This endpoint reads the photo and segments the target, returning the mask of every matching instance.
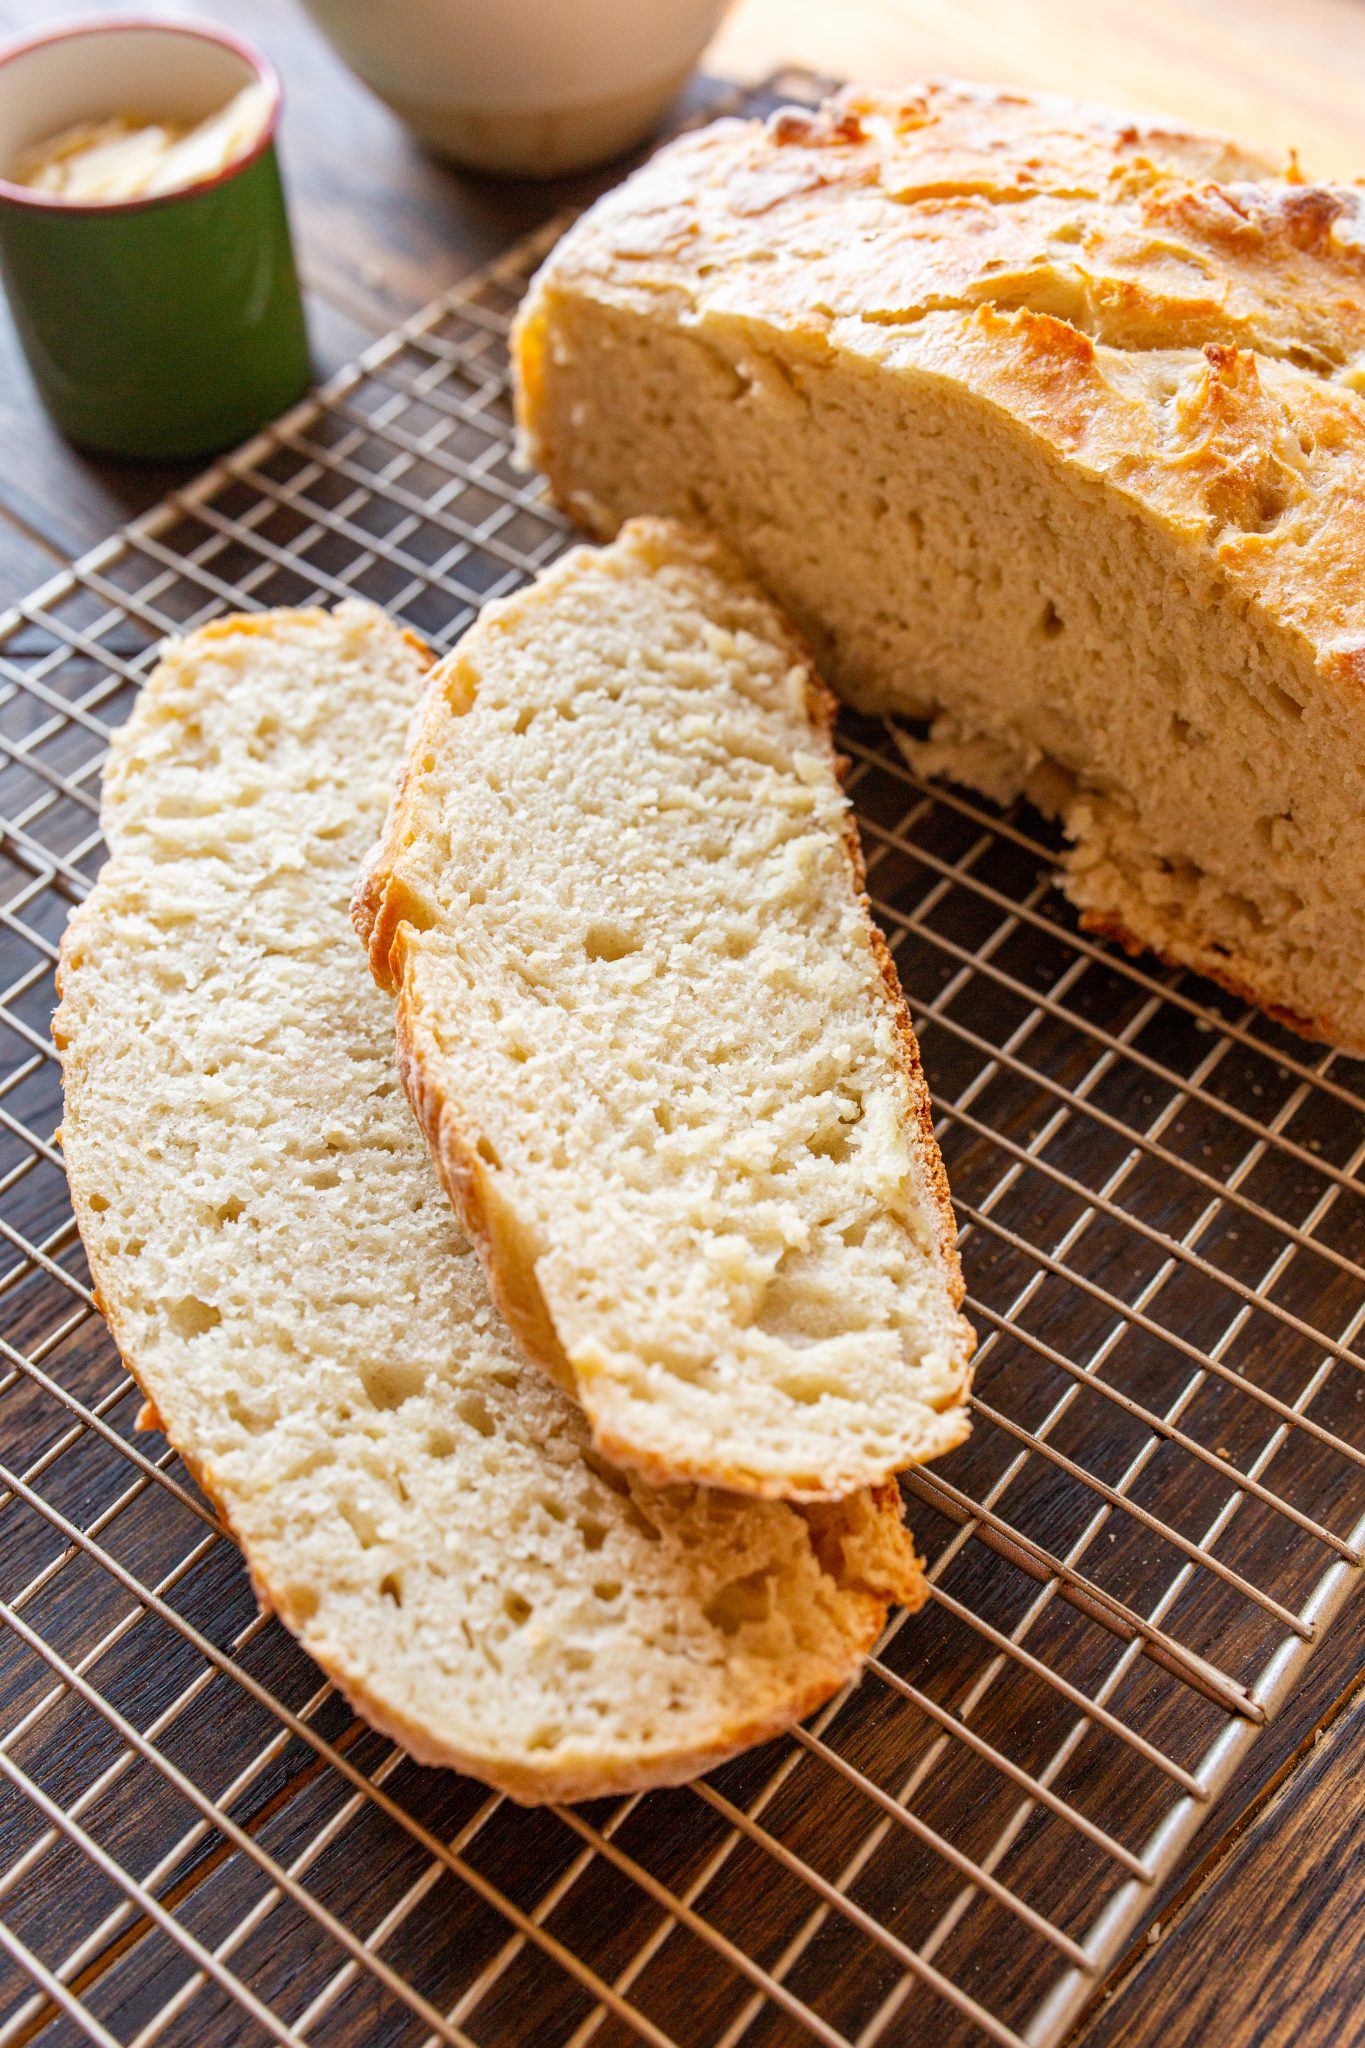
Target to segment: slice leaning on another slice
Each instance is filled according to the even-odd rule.
[[[857,840],[830,743],[832,704],[791,631],[718,546],[668,522],[638,521],[608,550],[575,550],[527,591],[489,609],[435,675],[382,843],[358,884],[355,913],[377,980],[398,992],[400,1069],[446,1186],[484,1259],[498,1303],[524,1346],[584,1403],[599,1449],[659,1482],[686,1477],[772,1498],[833,1499],[949,1448],[965,1435],[969,1351],[952,1217],[913,1034],[890,957],[867,912]]]
[[[808,1512],[689,1488],[654,1493],[596,1455],[576,1404],[521,1358],[495,1314],[478,1261],[460,1236],[397,1084],[391,1005],[372,986],[347,917],[356,864],[378,827],[428,657],[368,606],[224,620],[169,648],[114,745],[103,805],[111,858],[64,940],[57,1032],[66,1084],[65,1145],[74,1204],[102,1304],[128,1366],[244,1548],[258,1591],[361,1711],[425,1762],[453,1764],[526,1801],[616,1793],[684,1778],[808,1712],[855,1672],[895,1597],[918,1606],[925,1592],[895,1488]]]

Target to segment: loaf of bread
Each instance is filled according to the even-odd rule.
[[[518,1353],[494,1312],[477,1258],[460,1236],[397,1082],[391,1003],[374,989],[347,914],[357,862],[376,836],[427,657],[370,607],[346,603],[336,613],[288,612],[219,621],[169,648],[116,741],[104,793],[110,860],[64,939],[57,1020],[66,1087],[64,1139],[74,1203],[104,1314],[166,1432],[221,1509],[245,1552],[259,1593],[364,1714],[426,1762],[454,1764],[527,1801],[617,1792],[683,1778],[807,1712],[856,1671],[895,1597],[918,1605],[924,1590],[894,1487],[809,1511],[683,1487],[655,1494],[596,1454],[576,1404]]]
[[[485,1261],[495,1297],[522,1344],[583,1401],[598,1449],[656,1482],[686,1479],[795,1500],[834,1499],[948,1448],[963,1436],[971,1332],[963,1321],[954,1227],[913,1035],[889,953],[868,917],[857,839],[830,745],[832,705],[790,630],[717,544],[665,522],[640,521],[605,552],[574,551],[525,591],[487,609],[435,675],[383,841],[357,893],[356,916],[377,980],[398,992],[400,1068],[444,1182]]]
[[[765,123],[727,121],[674,143],[569,231],[534,282],[516,327],[515,356],[524,444],[569,512],[600,537],[637,512],[685,515],[729,538],[810,640],[825,676],[856,705],[926,722],[909,743],[913,759],[1005,800],[1023,791],[1062,820],[1071,842],[1064,883],[1088,926],[1206,973],[1301,1030],[1365,1052],[1365,804],[1365,198],[1220,140],[1018,93],[939,85],[904,94],[850,91],[815,114],[788,110]]]

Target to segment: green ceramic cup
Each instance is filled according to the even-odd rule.
[[[266,58],[214,26],[115,17],[75,22],[0,47],[0,272],[34,381],[59,428],[76,445],[98,454],[164,460],[202,456],[236,444],[300,398],[312,379],[307,337],[275,149],[281,98],[278,78]],[[6,179],[20,153],[75,123],[121,113],[194,123],[257,80],[264,86],[271,111],[250,151],[215,175],[161,197],[86,204],[37,193]]]

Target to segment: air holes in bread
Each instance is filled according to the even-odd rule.
[[[362,1504],[349,1500],[342,1500],[338,1503],[339,1511],[352,1530],[363,1550],[374,1546],[378,1540],[378,1530],[374,1518]]]
[[[761,1571],[725,1583],[706,1604],[705,1611],[707,1618],[726,1635],[734,1635],[744,1625],[765,1622],[771,1608],[772,1587],[770,1578]]]
[[[425,1384],[425,1374],[421,1368],[392,1361],[377,1361],[363,1364],[360,1375],[367,1399],[376,1410],[393,1411],[421,1393]]]
[[[806,1138],[806,1149],[811,1155],[837,1162],[846,1161],[851,1151],[853,1125],[836,1122],[824,1125]]]
[[[462,1419],[482,1437],[489,1438],[495,1434],[495,1424],[486,1400],[481,1393],[472,1390],[461,1394],[457,1402],[457,1410]]]
[[[584,949],[588,959],[614,962],[639,951],[644,942],[626,926],[607,921],[599,921],[588,926],[584,939]]]
[[[845,1391],[838,1382],[826,1374],[814,1372],[787,1374],[779,1383],[783,1392],[798,1405],[811,1406],[823,1399],[846,1398]]]
[[[224,1405],[231,1420],[253,1437],[265,1434],[270,1428],[274,1420],[273,1413],[263,1412],[251,1406],[244,1394],[235,1388],[229,1388],[224,1397]]]
[[[164,1312],[168,1324],[176,1336],[188,1340],[193,1340],[217,1327],[222,1320],[220,1311],[211,1304],[193,1296],[188,1296],[164,1305]]]
[[[1304,718],[1304,706],[1278,684],[1271,681],[1268,687],[1268,693],[1272,704],[1277,711],[1285,717],[1297,722]]]
[[[791,1247],[781,1256],[768,1280],[752,1320],[754,1327],[794,1348],[812,1342],[826,1332],[830,1306],[816,1276],[812,1271],[809,1255]],[[784,1393],[790,1393],[786,1375],[779,1382]]]

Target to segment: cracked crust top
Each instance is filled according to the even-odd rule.
[[[1019,421],[1079,469],[1133,499],[1196,552],[1211,548],[1221,570],[1310,646],[1321,672],[1354,697],[1365,683],[1365,588],[1357,572],[1365,524],[1365,188],[1309,182],[1292,156],[1281,161],[1220,138],[1049,96],[933,82],[902,94],[851,87],[816,111],[783,110],[764,122],[722,121],[672,144],[593,209],[556,247],[525,301],[516,329],[520,423],[528,451],[553,477],[561,466],[538,397],[547,295],[584,290],[630,310],[673,316],[693,330],[735,322],[781,331],[784,347],[819,358],[838,348],[876,365],[944,371]],[[611,527],[575,500],[573,509],[597,530]]]

